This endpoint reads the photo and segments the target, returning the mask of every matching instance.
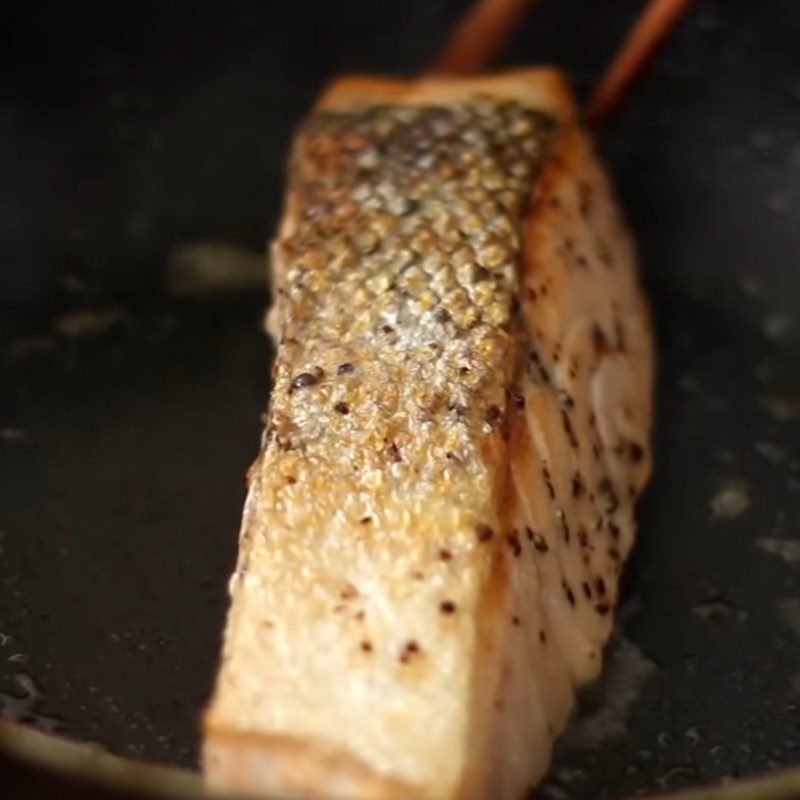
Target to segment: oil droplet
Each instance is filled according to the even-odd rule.
[[[800,541],[795,539],[779,539],[765,538],[756,540],[756,545],[768,554],[776,556],[789,565],[795,565],[800,564]]]
[[[750,485],[742,479],[728,479],[722,483],[717,491],[712,497],[709,502],[712,518],[717,519],[731,519],[740,515],[750,506]]]
[[[555,781],[549,780],[542,785],[535,796],[537,800],[569,800],[570,796],[567,790]]]
[[[13,722],[28,724],[41,731],[48,733],[54,732],[63,726],[62,721],[56,718],[42,715],[36,711],[44,696],[32,677],[23,673],[15,673],[14,679],[19,688],[20,694],[0,693],[0,716]]]
[[[697,779],[698,775],[698,771],[696,767],[692,765],[676,765],[655,780],[655,784],[661,789],[666,789],[674,786],[678,783],[685,785],[689,781]]]
[[[768,314],[764,319],[762,324],[762,328],[765,338],[772,342],[779,342],[785,338],[792,326],[792,321],[789,315],[779,311],[775,311]]]
[[[623,636],[616,634],[611,645],[606,668],[599,684],[582,696],[583,707],[578,717],[566,732],[564,740],[568,747],[598,746],[625,736],[629,714],[639,699],[644,684],[655,671],[655,664],[645,656],[638,646]]]
[[[585,773],[583,769],[579,767],[562,767],[555,771],[555,775],[558,781],[567,786],[574,783],[584,777]]]

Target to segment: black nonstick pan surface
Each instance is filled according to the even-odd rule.
[[[440,0],[309,2],[144,2],[97,5],[33,1],[3,11],[0,81],[0,710],[2,716],[144,760],[193,768],[198,754],[198,717],[213,680],[248,464],[255,455],[269,387],[270,346],[260,327],[267,286],[236,292],[175,284],[174,264],[188,252],[259,254],[274,226],[282,194],[284,159],[293,127],[327,79],[346,70],[411,75],[425,65],[466,3]],[[659,337],[657,471],[642,506],[640,542],[627,576],[617,633],[602,683],[586,693],[539,798],[582,800],[668,790],[800,765],[800,5],[794,0],[699,0],[632,98],[598,139],[636,234]],[[555,63],[565,67],[583,96],[643,4],[629,0],[542,0],[527,17],[503,63]]]

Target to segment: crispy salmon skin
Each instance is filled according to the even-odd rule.
[[[271,401],[261,452],[251,471],[219,675],[205,721],[204,770],[210,785],[227,790],[298,798],[470,800],[476,798],[518,799],[547,769],[553,741],[566,724],[577,687],[597,677],[612,622],[620,572],[634,539],[634,505],[650,473],[652,347],[648,314],[637,281],[634,249],[564,83],[554,70],[540,69],[475,79],[399,82],[352,77],[334,84],[300,128],[294,141],[285,211],[273,249],[276,296],[271,322],[278,342]]]

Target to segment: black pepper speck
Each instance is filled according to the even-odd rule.
[[[561,584],[570,605],[574,607],[576,602],[575,598],[574,593],[570,586],[565,581]]]
[[[489,525],[482,523],[476,524],[475,530],[478,541],[484,543],[488,542],[494,537],[494,530]]]
[[[292,380],[291,385],[292,390],[297,390],[313,386],[319,382],[321,377],[317,373],[305,372],[299,374]]]
[[[405,664],[409,663],[412,658],[421,652],[419,644],[414,640],[409,640],[404,646],[401,652],[399,659],[401,663]]]

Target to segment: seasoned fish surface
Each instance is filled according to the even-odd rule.
[[[649,471],[650,345],[646,314],[636,285],[631,247],[611,202],[608,188],[552,72],[528,72],[489,80],[404,85],[353,80],[339,85],[300,129],[293,149],[285,217],[273,250],[277,299],[272,319],[279,339],[272,398],[260,458],[252,468],[220,675],[206,722],[205,770],[211,783],[222,788],[332,798],[516,798],[546,770],[553,738],[565,725],[576,686],[596,676],[609,630],[620,568],[633,538],[632,505]]]

